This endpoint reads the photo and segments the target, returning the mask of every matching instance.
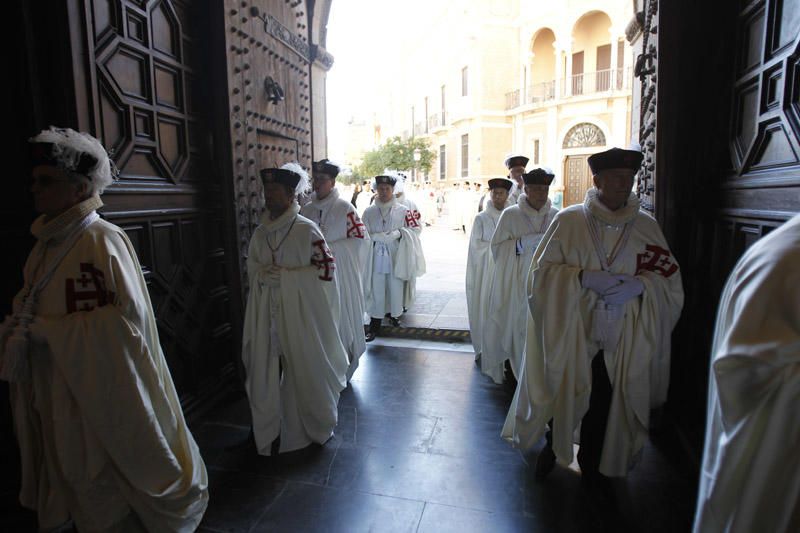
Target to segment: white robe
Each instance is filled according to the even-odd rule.
[[[425,265],[417,232],[419,225],[411,212],[394,198],[386,204],[377,201],[365,211],[363,220],[372,239],[371,257],[367,262],[364,283],[368,314],[374,318],[382,318],[387,312],[396,317],[400,315],[404,301],[404,283],[424,273]],[[400,282],[398,296],[387,295],[382,287]],[[385,240],[391,235],[391,240]],[[392,299],[399,298],[399,302]]]
[[[123,230],[99,218],[85,228],[40,293],[29,335],[31,381],[10,383],[12,409],[21,455],[22,477],[20,504],[37,512],[40,528],[54,528],[72,517],[80,531],[101,531],[126,523],[133,513],[149,531],[195,531],[203,515],[208,499],[206,470],[198,448],[188,428],[161,348],[146,284],[133,248]],[[32,232],[38,240],[26,263],[24,273],[26,287],[37,281],[54,255],[65,245],[65,232],[74,227],[76,213],[95,209],[103,203],[96,197],[81,203],[45,225],[42,216],[33,223]],[[15,308],[21,304],[21,292],[15,300]]]
[[[368,232],[352,204],[341,198],[337,189],[333,189],[325,199],[318,200],[315,192],[311,197],[311,202],[301,209],[301,214],[318,225],[334,256],[339,293],[340,311],[340,337],[349,357],[350,363],[347,374],[348,381],[358,366],[359,359],[366,350],[364,331],[365,304],[363,286],[363,274],[370,248]]]
[[[275,220],[270,220],[266,212],[251,239],[247,263],[250,286],[244,322],[242,358],[246,372],[246,386],[252,413],[254,435],[258,451],[261,455],[270,455],[272,442],[280,435],[280,453],[305,447],[313,442],[322,444],[331,437],[337,422],[337,405],[340,392],[346,387],[347,355],[337,330],[339,305],[333,258],[320,231],[314,223],[299,214],[299,206],[294,204]],[[275,265],[281,267],[279,286],[272,286],[267,272]]]
[[[466,275],[466,288],[467,308],[471,339],[476,359],[482,355],[482,336],[483,328],[487,318],[491,285],[495,274],[495,266],[491,251],[491,239],[502,212],[497,210],[490,201],[483,211],[475,217],[470,237]]]
[[[753,245],[740,260],[728,279],[720,303],[712,351],[705,446],[694,532],[800,532],[800,416],[798,412],[800,405],[800,214]]]
[[[683,292],[679,268],[656,221],[640,209],[638,199],[632,193],[626,206],[612,213],[596,199],[597,190],[589,189],[584,204],[571,206],[559,212],[536,251],[528,281],[528,296],[531,313],[528,320],[525,364],[501,435],[519,448],[531,448],[542,436],[550,419],[554,419],[553,448],[559,464],[569,465],[573,458],[573,436],[588,408],[591,389],[591,361],[600,348],[592,339],[592,312],[598,301],[598,294],[582,287],[578,276],[581,269],[602,270],[582,209],[585,204],[598,223],[606,250],[612,251],[626,221],[633,224],[627,245],[611,267],[611,272],[634,275],[644,284],[644,293],[624,303],[620,337],[616,350],[604,349],[604,361],[613,389],[599,471],[606,476],[625,476],[636,460],[647,437],[650,409],[664,403],[669,382],[670,336],[683,304]]]
[[[421,234],[424,223],[422,216],[415,202],[404,193],[397,195],[397,202],[407,207],[411,218],[407,224],[408,229],[415,234],[412,240],[414,247],[414,255],[419,257],[420,264],[421,268],[415,269],[413,274],[404,284],[404,292],[403,305],[404,309],[410,309],[414,302],[416,297],[416,279],[425,273],[425,268],[424,251],[421,245]]]
[[[495,274],[490,291],[488,314],[483,335],[482,358],[482,370],[497,383],[502,383],[504,361],[509,360],[515,377],[519,377],[524,351],[528,310],[526,292],[526,282],[535,247],[541,239],[557,212],[548,200],[540,210],[535,210],[527,201],[527,196],[523,193],[516,204],[504,210],[499,220],[491,242],[491,249],[495,265]],[[521,238],[532,234],[533,244],[524,245]]]

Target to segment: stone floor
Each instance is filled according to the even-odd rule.
[[[423,229],[421,240],[426,259],[427,273],[417,280],[417,297],[415,303],[403,317],[403,325],[410,327],[441,329],[467,330],[469,326],[466,311],[465,276],[469,238],[465,233],[447,228],[443,225],[436,223]]]
[[[340,399],[340,421],[334,437],[326,445],[279,458],[262,458],[249,451],[225,449],[247,438],[248,411],[244,399],[238,399],[214,413],[194,429],[209,468],[211,501],[201,531],[450,532],[618,531],[673,532],[689,530],[694,499],[693,483],[676,472],[660,450],[648,443],[642,462],[627,480],[616,485],[616,498],[625,511],[603,508],[583,490],[578,472],[558,467],[544,483],[534,481],[532,471],[536,453],[522,454],[500,440],[499,434],[513,391],[493,384],[478,372],[470,352],[371,344],[353,380]]]
[[[557,469],[542,483],[533,479],[536,450],[521,454],[498,437],[514,390],[493,384],[480,373],[465,345],[378,338],[369,348],[349,387],[342,394],[339,407],[340,419],[333,438],[327,444],[273,458],[261,457],[245,445],[249,431],[249,411],[245,398],[239,394],[191,426],[210,473],[210,504],[200,529],[205,532],[486,532],[633,531],[664,533],[689,531],[695,495],[694,478],[681,473],[660,448],[648,442],[642,461],[628,478],[615,486],[618,507],[607,506],[585,492],[575,467]],[[16,480],[4,479],[1,507],[4,531],[34,531],[32,516],[13,504]]]

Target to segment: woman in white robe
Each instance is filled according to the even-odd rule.
[[[753,245],[740,260],[729,277],[721,298],[711,357],[706,436],[694,530],[698,533],[769,531],[774,532],[800,532],[800,416],[797,411],[800,406],[800,214]]]
[[[495,275],[495,266],[491,251],[490,243],[503,209],[505,209],[509,191],[512,186],[512,182],[505,178],[489,179],[490,201],[486,203],[482,212],[476,215],[470,236],[466,277],[466,287],[467,307],[471,338],[476,360],[481,360],[483,326],[486,321],[489,308],[489,298],[492,281]]]
[[[320,230],[314,223],[301,215],[292,190],[301,190],[304,172],[298,164],[288,164],[280,169],[263,169],[260,174],[264,183],[266,211],[251,238],[247,263],[250,285],[244,323],[242,357],[246,373],[246,386],[252,414],[254,436],[258,453],[267,456],[272,454],[273,443],[280,436],[278,453],[301,449],[313,443],[323,444],[330,438],[337,423],[339,394],[346,387],[347,355],[337,330],[339,308],[334,259]]]
[[[130,241],[121,229],[99,218],[95,210],[104,205],[98,196],[112,179],[110,162],[101,144],[94,137],[71,130],[50,128],[32,139],[35,206],[42,214],[30,228],[37,240],[24,268],[25,287],[14,300],[14,313],[3,325],[0,377],[10,381],[11,403],[21,456],[22,476],[20,504],[37,512],[40,529],[54,529],[71,518],[80,531],[194,531],[199,524],[208,502],[206,470],[198,448],[187,426],[159,341],[154,314],[140,266]]]
[[[318,225],[331,249],[336,263],[336,275],[339,289],[340,315],[340,337],[348,353],[350,363],[347,373],[348,381],[357,368],[359,359],[366,350],[364,327],[365,304],[363,286],[363,274],[369,251],[369,234],[352,204],[340,197],[339,192],[335,185],[339,167],[326,159],[314,163],[313,168],[314,172],[313,183],[314,192],[311,196],[311,202],[301,209],[301,214]]]
[[[505,360],[509,361],[513,375],[518,379],[524,353],[527,312],[526,282],[534,250],[557,213],[547,196],[554,174],[548,169],[538,168],[524,175],[526,193],[521,194],[516,204],[506,209],[502,214],[492,238],[491,251],[496,266],[490,294],[488,316],[483,334],[482,367],[485,373],[497,383],[502,383]]]

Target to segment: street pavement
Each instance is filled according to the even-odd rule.
[[[467,307],[465,289],[465,277],[469,237],[463,231],[447,228],[442,216],[440,224],[436,222],[432,225],[424,228],[421,236],[421,240],[426,259],[427,273],[417,280],[417,296],[414,304],[403,317],[402,322],[404,326],[437,329],[460,330],[468,330]]]

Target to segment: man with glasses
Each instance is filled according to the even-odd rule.
[[[683,307],[683,293],[679,268],[656,221],[641,209],[637,196],[632,192],[634,177],[643,159],[641,151],[615,148],[590,156],[588,161],[594,177],[594,188],[587,191],[585,202],[560,211],[548,230],[531,263],[526,292],[530,308],[525,359],[515,395],[501,434],[519,448],[531,449],[546,431],[546,445],[537,459],[536,477],[545,478],[558,462],[565,466],[572,462],[575,431],[580,427],[580,448],[578,458],[583,480],[600,498],[612,495],[609,477],[625,477],[640,456],[648,431],[650,409],[664,403],[669,381],[670,335]]]

